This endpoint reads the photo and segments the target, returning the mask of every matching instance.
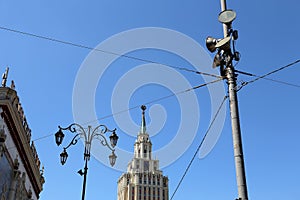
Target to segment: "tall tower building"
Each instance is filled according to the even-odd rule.
[[[146,125],[145,114],[146,106],[141,106],[142,112],[142,120],[140,130],[134,145],[134,157],[128,165],[127,172],[120,177],[118,181],[118,200],[169,200],[168,183],[168,176],[163,176],[163,172],[159,168],[159,160],[152,159],[152,144],[149,136],[146,130]]]

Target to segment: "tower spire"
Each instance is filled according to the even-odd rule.
[[[144,105],[141,106],[142,112],[142,119],[140,131],[140,134],[146,134],[146,127],[145,114],[146,106]]]

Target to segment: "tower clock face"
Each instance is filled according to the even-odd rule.
[[[149,171],[149,161],[144,161],[144,169],[145,171]]]

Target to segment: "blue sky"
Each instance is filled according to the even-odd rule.
[[[191,38],[205,48],[205,38],[210,35],[220,39],[223,35],[222,26],[217,19],[220,9],[220,1],[200,1],[192,0],[183,2],[175,1],[93,1],[86,2],[78,1],[35,1],[26,2],[0,1],[0,70],[4,73],[6,65],[10,67],[9,80],[14,80],[31,129],[33,133],[33,139],[40,139],[35,142],[41,160],[45,167],[45,176],[46,182],[41,196],[41,200],[64,199],[81,199],[82,178],[76,173],[83,165],[82,144],[75,145],[69,152],[69,158],[65,166],[60,166],[59,157],[61,149],[54,144],[54,136],[44,137],[56,132],[58,125],[66,126],[74,122],[72,105],[74,86],[80,67],[91,51],[86,49],[8,31],[4,27],[95,48],[99,44],[116,34],[136,28],[151,27],[167,28],[181,33]],[[299,113],[300,89],[296,87],[265,80],[260,80],[244,87],[238,93],[249,197],[256,200],[265,199],[279,200],[300,198],[299,183],[300,173],[299,142]],[[228,7],[237,11],[237,17],[232,26],[240,32],[236,48],[243,55],[236,69],[258,75],[262,75],[299,59],[299,45],[298,38],[300,34],[298,10],[300,5],[297,0],[275,1],[227,1]],[[237,195],[229,109],[227,114],[220,138],[211,152],[204,159],[196,158],[173,200],[187,199],[235,199]],[[123,58],[118,58],[105,72],[96,88],[95,101],[96,114],[101,123],[111,128],[117,127],[120,138],[118,147],[133,152],[134,137],[129,135],[118,126],[114,117],[101,118],[112,114],[111,104],[112,90],[121,76],[137,66],[147,64],[141,61]],[[177,161],[162,169],[170,180],[170,197],[209,125],[212,114],[208,88],[201,88],[193,91],[199,101],[200,116],[199,127],[193,141],[182,141],[182,145],[191,142],[189,147]],[[89,167],[86,199],[117,199],[117,181],[122,172],[104,165],[94,157],[89,163]],[[163,129],[152,138],[154,149],[160,149],[175,137],[181,120],[179,102],[175,96],[155,103],[163,106],[167,117]],[[137,89],[128,101],[128,109],[171,94],[171,89],[150,83]],[[167,52],[146,49],[132,52],[127,55],[180,67],[192,69],[196,68],[185,60]],[[299,63],[268,77],[290,83],[299,84]],[[203,77],[194,73],[178,70],[193,87],[204,83]],[[138,125],[140,121],[140,108],[130,110],[131,119]],[[238,82],[251,80],[248,76],[238,75]],[[143,75],[135,79],[144,79],[148,74]],[[98,53],[105,58],[112,55]],[[164,78],[165,74],[157,74],[159,78]],[[147,124],[151,119],[147,113]],[[226,95],[221,93],[220,100]],[[86,78],[87,86],[90,80]],[[220,73],[215,69],[214,74]],[[131,134],[138,133],[138,129]],[[155,118],[150,121],[155,123]]]

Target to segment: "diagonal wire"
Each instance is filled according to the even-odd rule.
[[[300,85],[295,84],[279,80],[269,78],[263,77],[262,79],[278,83],[286,85],[295,87],[300,88]],[[235,70],[236,72],[241,74],[253,77],[258,77],[256,78],[260,77],[260,76],[250,73],[242,71],[236,70]]]
[[[169,95],[155,99],[151,101],[146,102],[144,105],[148,105],[156,102],[161,101],[168,98],[181,94],[206,86],[220,81],[224,79],[216,79],[216,80],[196,86],[193,87],[176,93],[173,93]],[[126,109],[122,110],[118,112],[108,115],[105,116],[97,119],[97,120],[90,121],[83,124],[84,125],[97,121],[112,117],[131,110],[136,109],[140,107],[140,105],[139,105]],[[32,140],[33,142],[44,139],[50,137],[54,135],[54,132],[53,134],[49,134]],[[7,147],[7,149],[11,149],[16,147]]]
[[[213,118],[213,119],[210,124],[204,136],[195,152],[187,167],[182,176],[179,182],[178,182],[177,186],[170,199],[171,200],[172,200],[178,190],[191,166],[195,158],[199,151],[207,136],[215,121],[217,117],[220,112],[220,111],[224,104],[226,99],[229,97],[227,96],[225,96]]]
[[[300,62],[300,58],[299,60],[297,60],[284,66],[274,70],[261,76],[256,76],[257,78],[254,79],[250,81],[246,82],[244,82],[240,88],[239,89],[239,90],[243,87],[249,84],[257,81],[261,79],[267,79],[266,77],[270,75],[278,72],[282,70],[292,66]],[[272,78],[272,81],[283,83],[288,85],[292,85],[293,86],[298,87],[298,85],[288,83],[280,81],[274,80]],[[253,74],[248,73],[246,74],[251,75]],[[237,72],[239,72],[238,70]],[[270,78],[269,80],[271,80]],[[256,75],[253,75],[254,76]]]
[[[0,29],[11,32],[19,34],[37,38],[50,41],[67,45],[80,48],[86,49],[112,55],[125,58],[139,61],[149,63],[167,66],[172,68],[184,71],[191,72],[202,75],[209,76],[216,78],[221,78],[221,76],[214,74],[207,73],[205,72],[201,72],[196,70],[192,70],[187,68],[175,66],[173,65],[165,64],[155,61],[147,59],[140,58],[132,56],[122,54],[114,52],[96,48],[91,47],[84,45],[66,41],[53,38],[35,34],[18,30],[0,26]]]
[[[178,93],[173,93],[169,95],[164,96],[150,101],[144,103],[143,105],[149,105],[162,100],[167,99],[171,97],[185,93],[190,91],[195,90],[199,88],[204,87],[211,84],[218,82],[223,80],[223,78],[221,78],[219,79],[213,80],[213,81],[196,86],[193,87],[182,91],[176,92]],[[88,124],[97,121],[112,117],[114,116],[140,107],[140,105],[137,105],[130,108],[122,110],[118,112],[113,113],[102,117],[92,121],[87,122],[84,124]]]

